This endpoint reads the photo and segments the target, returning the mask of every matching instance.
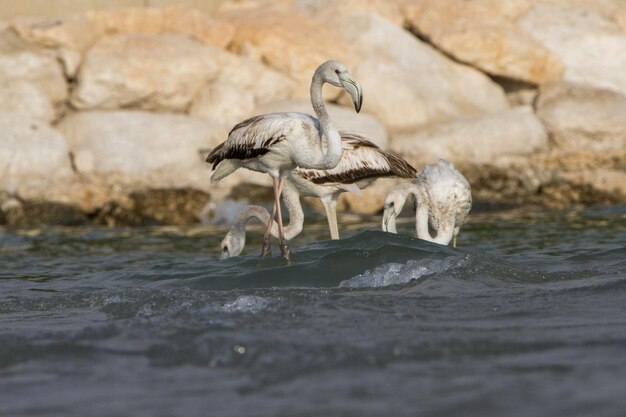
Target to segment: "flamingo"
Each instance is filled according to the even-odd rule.
[[[284,235],[280,202],[280,198],[285,178],[297,167],[313,169],[332,169],[339,163],[342,153],[342,141],[326,110],[322,96],[322,87],[325,82],[344,89],[350,94],[357,114],[361,109],[363,97],[361,88],[344,65],[339,62],[331,60],[319,66],[313,75],[310,90],[310,96],[313,109],[317,118],[307,114],[294,112],[264,114],[247,119],[234,126],[226,141],[216,147],[207,157],[206,161],[212,164],[215,171],[210,179],[213,184],[241,167],[268,174],[272,177],[275,198],[273,212],[268,222],[264,240],[263,256],[269,253],[269,235],[274,217],[277,213],[279,242],[282,255],[289,261],[289,254]]]
[[[470,185],[462,174],[448,161],[441,159],[436,164],[426,165],[423,170],[417,177],[415,182],[401,184],[393,188],[385,198],[382,226],[383,231],[396,233],[395,220],[402,210],[408,194],[414,194],[414,206],[416,213],[416,230],[418,238],[445,245],[449,244],[452,239],[452,246],[456,248],[456,240],[462,226],[465,222],[472,206],[472,201]]]
[[[338,166],[329,170],[317,170],[297,168],[291,172],[287,178],[283,192],[283,199],[289,215],[289,224],[284,228],[285,240],[291,240],[302,231],[304,216],[300,202],[300,196],[310,196],[320,198],[325,208],[332,240],[339,238],[336,214],[336,204],[338,196],[343,192],[359,192],[380,177],[392,177],[415,178],[416,170],[403,159],[384,151],[360,134],[352,132],[340,132],[343,144],[343,154]],[[257,219],[264,223],[268,221],[270,214],[265,208],[258,206],[249,206],[241,212],[236,221],[220,244],[222,259],[239,255],[245,246],[245,227],[250,220]],[[273,223],[270,234],[277,236],[278,232],[277,224]]]

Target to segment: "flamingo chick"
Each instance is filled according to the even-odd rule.
[[[414,194],[414,206],[416,213],[416,230],[418,238],[445,245],[452,241],[453,247],[456,247],[456,239],[471,209],[472,201],[470,185],[462,174],[448,161],[441,159],[436,164],[426,165],[423,170],[417,177],[415,182],[401,184],[393,188],[385,198],[382,226],[383,231],[397,233],[395,224],[396,218],[402,210],[408,194]]]
[[[342,153],[342,141],[326,110],[322,96],[322,85],[326,83],[343,88],[350,94],[357,113],[361,110],[363,98],[361,88],[343,64],[332,60],[324,63],[317,68],[312,78],[310,96],[314,112],[317,118],[307,114],[294,112],[265,114],[247,119],[233,127],[226,141],[216,147],[207,157],[206,161],[212,164],[215,171],[211,178],[211,182],[216,182],[242,167],[271,175],[273,182],[275,199],[273,212],[277,212],[279,239],[282,254],[289,261],[289,254],[283,231],[280,197],[285,178],[297,167],[316,169],[332,169],[339,163]],[[264,240],[264,255],[268,253],[269,245],[269,235],[274,213],[268,222]]]

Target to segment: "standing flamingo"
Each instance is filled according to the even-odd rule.
[[[456,247],[456,239],[471,209],[472,203],[471,190],[469,184],[463,175],[455,169],[450,162],[440,159],[436,164],[426,165],[423,170],[417,177],[415,182],[401,184],[392,189],[385,198],[382,230],[396,233],[395,220],[402,210],[408,194],[414,194],[414,206],[416,210],[416,229],[418,238],[441,244],[446,245],[452,240],[453,247]]]
[[[264,240],[264,255],[269,253],[269,236],[274,216],[277,212],[279,241],[282,255],[289,261],[289,252],[285,241],[280,204],[280,197],[285,178],[296,167],[315,169],[332,169],[338,164],[342,154],[342,142],[339,133],[331,121],[324,104],[322,96],[322,87],[325,82],[343,88],[350,94],[357,113],[361,110],[363,96],[360,87],[343,64],[330,60],[317,67],[312,79],[310,91],[312,106],[317,118],[307,114],[292,112],[267,114],[253,117],[242,122],[233,127],[226,141],[216,147],[208,156],[206,160],[213,165],[214,173],[211,178],[211,182],[216,182],[242,167],[256,171],[266,173],[272,177],[275,198],[273,213],[268,222]]]
[[[291,172],[287,179],[283,192],[283,200],[289,214],[289,223],[284,229],[286,241],[292,239],[302,231],[304,216],[300,202],[299,196],[310,196],[320,198],[325,208],[332,240],[339,238],[336,214],[336,201],[341,192],[358,192],[380,177],[391,177],[414,178],[417,171],[404,160],[383,150],[361,135],[353,132],[340,132],[343,144],[343,155],[338,165],[330,170],[317,170],[297,168]],[[243,210],[221,243],[222,259],[239,255],[245,245],[245,227],[250,220],[257,219],[264,223],[268,221],[270,214],[265,208],[258,206],[250,206]],[[272,224],[271,235],[277,236],[277,224]]]

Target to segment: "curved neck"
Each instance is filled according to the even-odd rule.
[[[395,187],[394,190],[399,194],[401,203],[402,203],[400,207],[396,207],[395,209],[398,214],[399,215],[403,208],[407,198],[408,198],[409,194],[414,194],[412,195],[418,196],[419,191],[417,185],[411,182],[403,183]]]
[[[284,227],[284,235],[286,240],[290,240],[300,234],[303,228],[304,216],[298,193],[290,183],[286,182],[283,188],[282,195],[289,217],[289,224]],[[246,232],[245,230],[247,223],[255,219],[266,225],[270,218],[270,213],[263,207],[251,205],[245,208],[239,215],[228,233],[245,238]],[[278,239],[278,225],[274,219],[272,224],[271,235]]]
[[[319,72],[315,72],[311,83],[310,92],[310,96],[313,109],[322,129],[322,133],[327,142],[327,149],[324,155],[320,144],[320,149],[319,158],[311,164],[307,164],[305,168],[316,169],[333,169],[339,162],[342,155],[342,143],[340,135],[338,131],[333,124],[326,109],[322,95],[322,89],[324,82]]]

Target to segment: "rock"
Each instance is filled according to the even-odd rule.
[[[284,99],[290,96],[295,83],[288,77],[255,61],[224,52],[220,58],[220,72],[216,79],[201,90],[195,98],[189,112],[192,115],[213,120],[231,126],[237,123],[250,115],[257,104],[261,104]]]
[[[621,28],[623,32],[626,32],[626,7],[625,7],[619,11],[615,16],[615,19]]]
[[[229,43],[235,27],[224,22],[219,22],[200,12],[190,8],[177,6],[161,8],[130,8],[114,10],[98,10],[75,14],[55,19],[43,18],[16,18],[11,23],[11,27],[25,40],[31,43],[53,49],[63,64],[67,76],[72,79],[76,74],[84,54],[102,35],[117,33],[137,33],[154,34],[177,33],[219,48],[225,48]]]
[[[82,61],[82,56],[85,52],[103,33],[102,28],[87,18],[85,14],[77,14],[55,19],[45,18],[21,17],[15,18],[11,23],[12,29],[24,40],[32,44],[44,47],[53,50],[63,66],[65,77],[74,78]]]
[[[107,203],[97,211],[94,221],[96,224],[105,225],[110,227],[129,226],[174,225],[185,225],[196,224],[200,222],[203,210],[210,198],[207,193],[189,188],[181,189],[150,189],[133,192],[121,201],[111,201]]]
[[[626,72],[622,69],[626,68],[626,35],[621,30],[617,23],[604,18],[598,14],[580,9],[551,5],[537,4],[519,20],[519,24],[528,32],[546,47],[559,56],[564,65],[564,80],[571,82],[609,89],[626,94]]]
[[[548,5],[554,5],[566,8],[572,8],[600,15],[604,18],[610,20],[614,18],[619,11],[623,9],[625,5],[623,0],[596,0],[592,1],[582,0],[539,0],[534,3],[542,3]]]
[[[530,8],[531,4],[528,0],[501,1],[485,0],[467,1],[461,0],[425,0],[409,4],[406,8],[407,18],[411,29],[421,37],[427,39],[443,51],[458,60],[476,67],[490,74],[522,81],[539,84],[560,77],[563,69],[560,60],[531,36],[514,24],[514,19]]]
[[[380,178],[368,187],[362,190],[363,195],[360,196],[353,193],[342,193],[339,200],[339,204],[341,211],[367,215],[374,215],[379,213],[383,210],[384,201],[388,193],[395,185],[409,180],[403,179]]]
[[[59,128],[66,136],[76,169],[79,173],[94,177],[103,177],[117,185],[131,185],[134,189],[191,187],[206,190],[209,184],[209,167],[205,162],[206,148],[211,148],[225,139],[228,130],[204,120],[182,115],[158,114],[136,111],[92,111],[73,114],[60,123]]]
[[[516,108],[479,117],[432,125],[424,128],[415,134],[403,137],[395,137],[391,143],[391,149],[398,153],[416,166],[422,163],[431,163],[440,158],[444,158],[455,164],[472,163],[490,163],[500,158],[519,155],[529,155],[542,151],[546,151],[548,147],[548,138],[545,129],[530,107],[522,106]]]
[[[5,100],[9,95],[16,99],[25,94],[30,96],[26,102],[16,103],[16,107],[24,107],[37,101],[40,108],[29,113],[42,114],[41,104],[42,96],[46,96],[50,106],[61,107],[68,95],[68,87],[61,68],[53,55],[48,54],[44,51],[31,47],[10,33],[1,32],[0,37],[0,84],[5,87],[20,83],[19,87],[13,88],[11,92],[4,93]],[[31,87],[25,87],[26,82]]]
[[[236,29],[228,49],[233,52],[256,59],[275,69],[288,75],[296,81],[294,97],[308,97],[312,73],[319,65],[330,58],[339,59],[350,68],[356,60],[350,44],[346,43],[334,28],[308,16],[276,6],[269,11],[265,8],[259,9],[253,8],[227,11],[220,14],[219,19],[235,26]]]
[[[199,93],[189,111],[190,115],[206,119],[229,126],[233,126],[247,117],[252,113],[255,107],[254,93],[242,89],[235,85],[228,83],[213,83]]]
[[[540,192],[544,198],[542,202],[547,205],[557,207],[566,207],[574,204],[593,205],[604,204],[602,205],[623,204],[626,199],[626,173],[623,169],[596,168],[588,170],[576,171],[571,170],[561,172],[550,181],[542,185]]]
[[[73,175],[66,140],[60,132],[37,120],[25,114],[12,112],[0,112],[0,188],[26,199],[44,199],[56,189],[62,188],[63,182]]]
[[[568,83],[543,86],[537,104],[537,113],[544,123],[554,144],[562,151],[573,151],[578,152],[584,149],[589,152],[616,153],[626,153],[626,96],[610,91]]]
[[[109,10],[96,10],[88,12],[85,18],[102,29],[104,33],[129,33],[162,34],[170,33],[184,35],[217,48],[225,48],[231,42],[235,27],[227,22],[214,19],[206,14],[190,7],[180,6],[172,6],[163,8],[153,7],[128,8]]]
[[[171,34],[161,35],[129,34],[118,34],[101,38],[88,52],[79,74],[79,85],[72,96],[71,103],[76,109],[111,109],[131,107],[148,110],[169,111],[182,111],[186,109],[199,89],[218,73],[218,62],[220,51],[183,36]]]
[[[347,39],[363,56],[354,71],[355,77],[362,85],[364,92],[363,111],[372,114],[382,121],[391,133],[412,131],[425,124],[478,115],[505,109],[509,106],[502,89],[483,74],[469,67],[453,62],[431,47],[400,28],[374,14],[353,14],[340,28]]]
[[[297,7],[299,11],[312,16],[322,21],[332,20],[338,16],[347,16],[356,12],[370,12],[375,13],[391,22],[399,27],[403,26],[405,18],[400,2],[395,0],[344,0],[339,2],[334,0],[296,0],[293,7]]]
[[[373,142],[383,149],[386,149],[388,144],[388,138],[385,130],[381,123],[372,116],[364,114],[358,114],[352,109],[326,103],[326,107],[329,114],[336,127],[340,130],[347,130],[359,132],[366,136]],[[315,115],[309,100],[288,100],[265,105],[255,109],[254,114],[262,114],[276,112],[290,112],[288,111],[300,112]]]
[[[231,53],[223,52],[220,58],[220,70],[218,75],[213,83],[223,83],[230,84],[242,90],[252,93],[257,104],[262,104],[285,99],[291,97],[296,83],[289,77],[252,59],[235,55]]]
[[[76,226],[85,225],[89,223],[87,215],[78,208],[72,205],[62,203],[46,201],[22,201],[14,198],[9,201],[5,201],[0,210],[0,224],[3,224],[14,227],[29,227],[45,225]]]
[[[0,83],[0,111],[12,111],[28,115],[35,119],[48,123],[53,121],[56,117],[55,109],[47,96],[36,86],[30,82],[18,80],[13,82],[5,83]]]

